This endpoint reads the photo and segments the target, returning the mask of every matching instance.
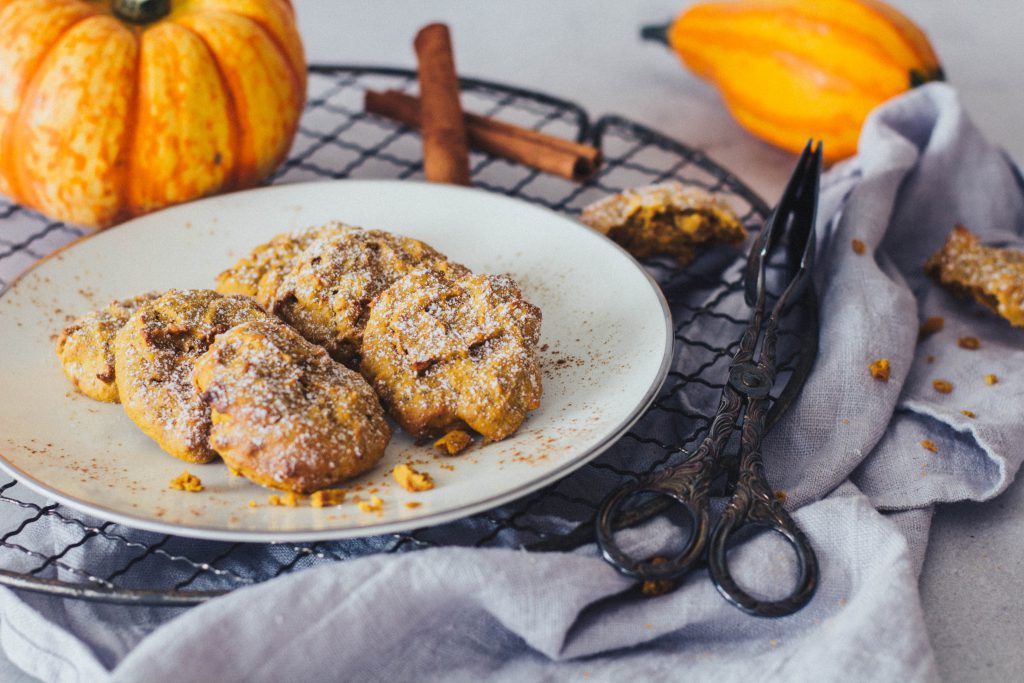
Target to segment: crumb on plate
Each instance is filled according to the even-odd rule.
[[[310,504],[314,507],[319,508],[340,505],[345,499],[347,492],[345,489],[325,489],[313,492],[310,496]]]
[[[406,463],[402,463],[395,466],[392,472],[392,476],[399,485],[404,489],[411,492],[416,492],[429,490],[434,488],[435,484],[431,476],[427,473],[417,471]]]
[[[204,487],[199,477],[189,473],[186,468],[177,478],[171,480],[169,484],[170,488],[190,492],[197,492],[202,491]]]
[[[434,448],[445,451],[447,455],[452,456],[456,455],[462,451],[470,445],[472,441],[472,436],[464,430],[455,429],[448,432],[434,443]]]
[[[284,495],[272,494],[268,496],[268,503],[272,506],[276,506],[297,507],[298,496],[293,492],[289,492]]]
[[[383,501],[378,495],[372,495],[370,501],[359,501],[358,504],[359,509],[364,512],[381,512],[383,507]]]

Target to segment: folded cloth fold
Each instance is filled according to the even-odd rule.
[[[923,264],[957,222],[970,226],[983,240],[1019,241],[1024,230],[1024,197],[1011,165],[968,121],[951,86],[931,83],[887,103],[871,114],[862,132],[858,156],[830,170],[823,180],[818,229],[820,249],[816,282],[821,304],[821,343],[817,363],[800,396],[763,444],[769,481],[787,493],[788,505],[816,548],[821,566],[821,588],[805,610],[773,621],[746,616],[722,600],[702,571],[695,571],[672,593],[647,600],[600,558],[592,545],[564,555],[446,547],[396,555],[375,555],[299,572],[241,590],[182,613],[98,606],[0,591],[3,645],[12,660],[36,676],[57,680],[357,680],[591,680],[768,679],[930,681],[937,676],[916,586],[934,502],[988,499],[1008,487],[1023,458],[1024,424],[1019,418],[1021,390],[1011,371],[1024,363],[1024,332],[941,290],[924,275]],[[732,552],[729,563],[747,584],[770,594],[792,580],[790,550],[776,538],[762,534]],[[657,521],[629,533],[639,552],[659,547],[672,530]],[[919,341],[919,321],[938,314],[946,320],[944,330]],[[714,409],[715,392],[687,391],[687,408]],[[892,371],[887,383],[872,378],[867,366],[879,358],[889,359]],[[217,565],[242,575],[262,550]],[[632,457],[636,445],[624,441],[603,456],[611,463]],[[693,325],[718,325],[734,339],[736,330],[719,319],[699,319]],[[956,340],[966,335],[979,337],[980,349],[963,349]],[[738,293],[727,309],[744,319],[746,313]],[[952,393],[935,392],[933,379],[952,382]],[[989,372],[1006,379],[995,385],[983,381]],[[675,439],[675,424],[660,427]]]

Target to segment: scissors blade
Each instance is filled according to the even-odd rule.
[[[763,285],[763,267],[768,254],[774,247],[780,236],[786,229],[798,205],[798,200],[808,194],[807,182],[809,178],[815,178],[820,174],[821,144],[819,143],[816,150],[812,148],[813,141],[809,140],[799,158],[796,166],[775,208],[765,222],[749,253],[744,276],[746,302],[750,306],[756,306],[758,289]]]
[[[813,267],[816,241],[815,229],[822,160],[822,143],[813,146],[809,141],[765,232],[766,238],[756,259],[749,260],[745,283],[748,298],[757,296],[764,284],[765,262],[771,249],[784,232],[787,236],[787,255],[789,267],[793,270],[790,281],[777,304],[773,315],[781,317],[787,308],[798,302],[803,302],[803,317],[797,331],[799,348],[796,365],[786,384],[773,403],[766,417],[765,430],[770,430],[794,401],[804,385],[816,359],[819,343],[819,322],[817,312],[817,299],[809,273]],[[756,264],[756,276],[750,271]]]

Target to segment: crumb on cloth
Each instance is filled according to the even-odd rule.
[[[876,380],[886,382],[889,380],[891,371],[889,359],[885,358],[877,359],[869,365],[869,370],[872,377]]]
[[[932,441],[928,439],[923,439],[920,443],[922,447],[929,451],[933,453],[938,453],[939,449],[937,445]]]
[[[675,589],[678,585],[678,581],[668,579],[662,580],[644,580],[641,586],[641,593],[648,597],[658,596],[669,592]],[[650,563],[653,567],[667,562],[667,558],[659,556],[652,559]]]
[[[932,383],[934,389],[938,392],[944,394],[948,394],[952,392],[953,388],[952,383],[946,380],[940,379],[935,379]]]
[[[944,318],[941,316],[930,316],[923,322],[921,324],[919,328],[919,339],[923,339],[940,331],[944,328]]]
[[[971,336],[967,336],[958,338],[958,347],[969,350],[977,350],[980,346],[980,341],[977,337]]]

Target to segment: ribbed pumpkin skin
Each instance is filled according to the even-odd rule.
[[[939,62],[927,38],[910,20],[886,4],[873,0],[742,0],[697,4],[684,11],[669,28],[668,43],[690,69],[718,87],[728,109],[742,126],[758,137],[790,151],[799,152],[810,137],[823,139],[825,160],[833,161],[855,154],[861,125],[869,111],[885,100],[923,82],[943,78]]]
[[[265,178],[286,155],[305,101],[306,60],[289,0],[172,0],[171,13],[144,26],[124,22],[111,13],[109,1],[55,0],[0,0],[0,192],[53,218],[90,227],[103,227],[142,213],[209,194],[250,186]]]

